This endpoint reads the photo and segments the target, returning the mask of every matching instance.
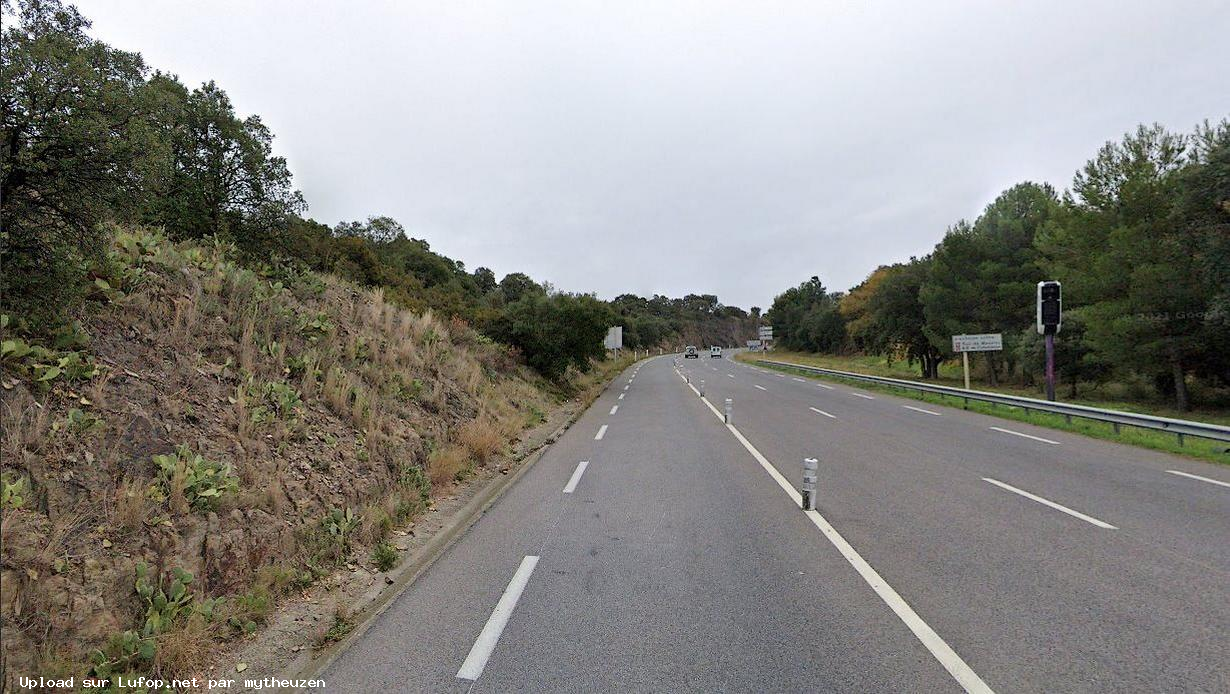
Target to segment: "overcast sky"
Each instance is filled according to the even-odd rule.
[[[1201,120],[1230,117],[1230,2],[1031,0],[1027,2],[575,2],[338,2],[81,0],[78,4],[104,42],[143,53],[149,65],[176,73],[191,86],[213,78],[229,93],[241,114],[258,113],[271,127],[316,220],[329,223],[389,214],[435,249],[467,265],[526,272],[561,289],[601,295],[715,293],[726,304],[767,307],[778,292],[817,274],[829,288],[847,290],[879,265],[927,253],[953,221],[974,216],[1005,187],[1022,180],[1049,181],[1061,189],[1101,144],[1146,121],[1185,131]]]

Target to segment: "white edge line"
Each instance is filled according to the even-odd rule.
[[[903,408],[922,413],[935,416],[942,416],[942,413],[937,412],[913,406],[907,405],[902,405]]]
[[[1020,489],[991,478],[983,477],[982,479],[987,482],[1069,515],[1105,529],[1118,529],[1117,527],[1059,504]]]
[[[833,415],[817,408],[813,407],[809,407],[810,410],[818,414],[834,419],[837,418]]]
[[[603,423],[599,429],[594,438],[594,440],[602,440],[609,426]]]
[[[1175,470],[1167,470],[1168,473],[1190,478],[1226,487],[1230,487],[1230,483],[1184,472]]]
[[[522,561],[456,675],[459,679],[476,680],[482,673],[486,663],[493,651],[539,559],[539,556],[526,556]]]
[[[580,461],[577,466],[573,474],[570,478],[562,492],[570,495],[574,491],[589,463],[588,461]]]
[[[807,516],[855,569],[872,589],[906,625],[910,630],[964,689],[972,694],[994,694],[992,690],[963,660],[858,553],[818,511],[805,511]],[[796,505],[801,505],[801,495],[781,474],[733,425],[726,423],[726,427],[777,483]],[[701,399],[715,416],[724,421],[724,416],[705,398]]]
[[[1045,443],[1055,445],[1061,445],[1060,442],[1047,439],[1027,434],[993,426],[988,428],[996,431]]]

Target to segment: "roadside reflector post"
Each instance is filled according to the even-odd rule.
[[[816,489],[818,465],[818,460],[815,458],[804,458],[802,463],[803,471],[801,490],[802,503],[801,504],[803,510],[808,511],[814,511],[816,507]]]
[[[725,419],[725,423],[730,424],[732,419],[732,412],[733,402],[731,398],[726,398],[724,404]]]
[[[705,382],[703,379],[700,381],[699,392],[700,396],[703,397],[705,396]]]

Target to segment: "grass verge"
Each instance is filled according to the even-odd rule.
[[[1181,446],[1174,434],[1125,426],[1117,433],[1112,424],[1077,418],[1067,421],[1065,416],[1020,408],[970,400],[967,405],[959,398],[869,383],[835,376],[815,374],[805,370],[768,364],[753,356],[741,354],[736,356],[737,360],[811,379],[837,382],[870,391],[875,391],[925,402],[953,407],[962,407],[969,411],[1121,443],[1226,465],[1230,465],[1230,445],[1216,441],[1187,437]],[[779,361],[785,357],[775,356]]]

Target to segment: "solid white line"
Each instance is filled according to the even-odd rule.
[[[756,384],[754,387],[763,391],[767,390],[766,388],[760,385]]]
[[[902,405],[903,408],[930,415],[937,416],[942,416],[941,413],[917,407],[906,405]]]
[[[588,461],[580,461],[574,472],[563,490],[563,493],[570,494],[574,491],[581,477],[588,465]]]
[[[834,419],[837,418],[833,415],[817,408],[813,407],[809,407],[810,410],[821,415]]]
[[[815,384],[822,388],[830,390],[834,390],[834,387],[832,386],[820,383]]]
[[[1061,445],[1060,442],[1055,441],[1027,434],[997,427],[990,427],[990,429],[1003,433],[1009,434],[1037,441],[1055,445]]]
[[[1169,473],[1186,477],[1226,487],[1230,487],[1230,483],[1184,472],[1175,470],[1167,470]]]
[[[625,396],[625,393],[621,393],[618,397],[619,400],[623,400]]]
[[[602,440],[607,430],[608,426],[609,425],[603,424],[595,435],[594,440]]]
[[[609,415],[615,415],[618,410],[619,405],[613,405],[609,413]]]
[[[456,675],[460,679],[476,680],[482,673],[486,663],[494,649],[538,561],[539,556],[525,556]]]
[[[871,400],[876,399],[872,396],[855,392],[851,392],[850,394],[858,397]]]
[[[991,689],[960,657],[863,558],[818,511],[805,511],[807,516],[853,567],[878,596],[882,599],[941,664],[967,692],[981,694],[994,694]],[[786,478],[731,424],[724,424],[727,428],[796,505],[801,505],[801,495]],[[723,415],[706,399],[702,399],[718,419],[724,419]]]
[[[987,482],[1030,499],[1047,506],[1105,529],[1117,529],[1116,527],[1097,519],[1012,486],[994,479],[984,477],[983,480]]]

